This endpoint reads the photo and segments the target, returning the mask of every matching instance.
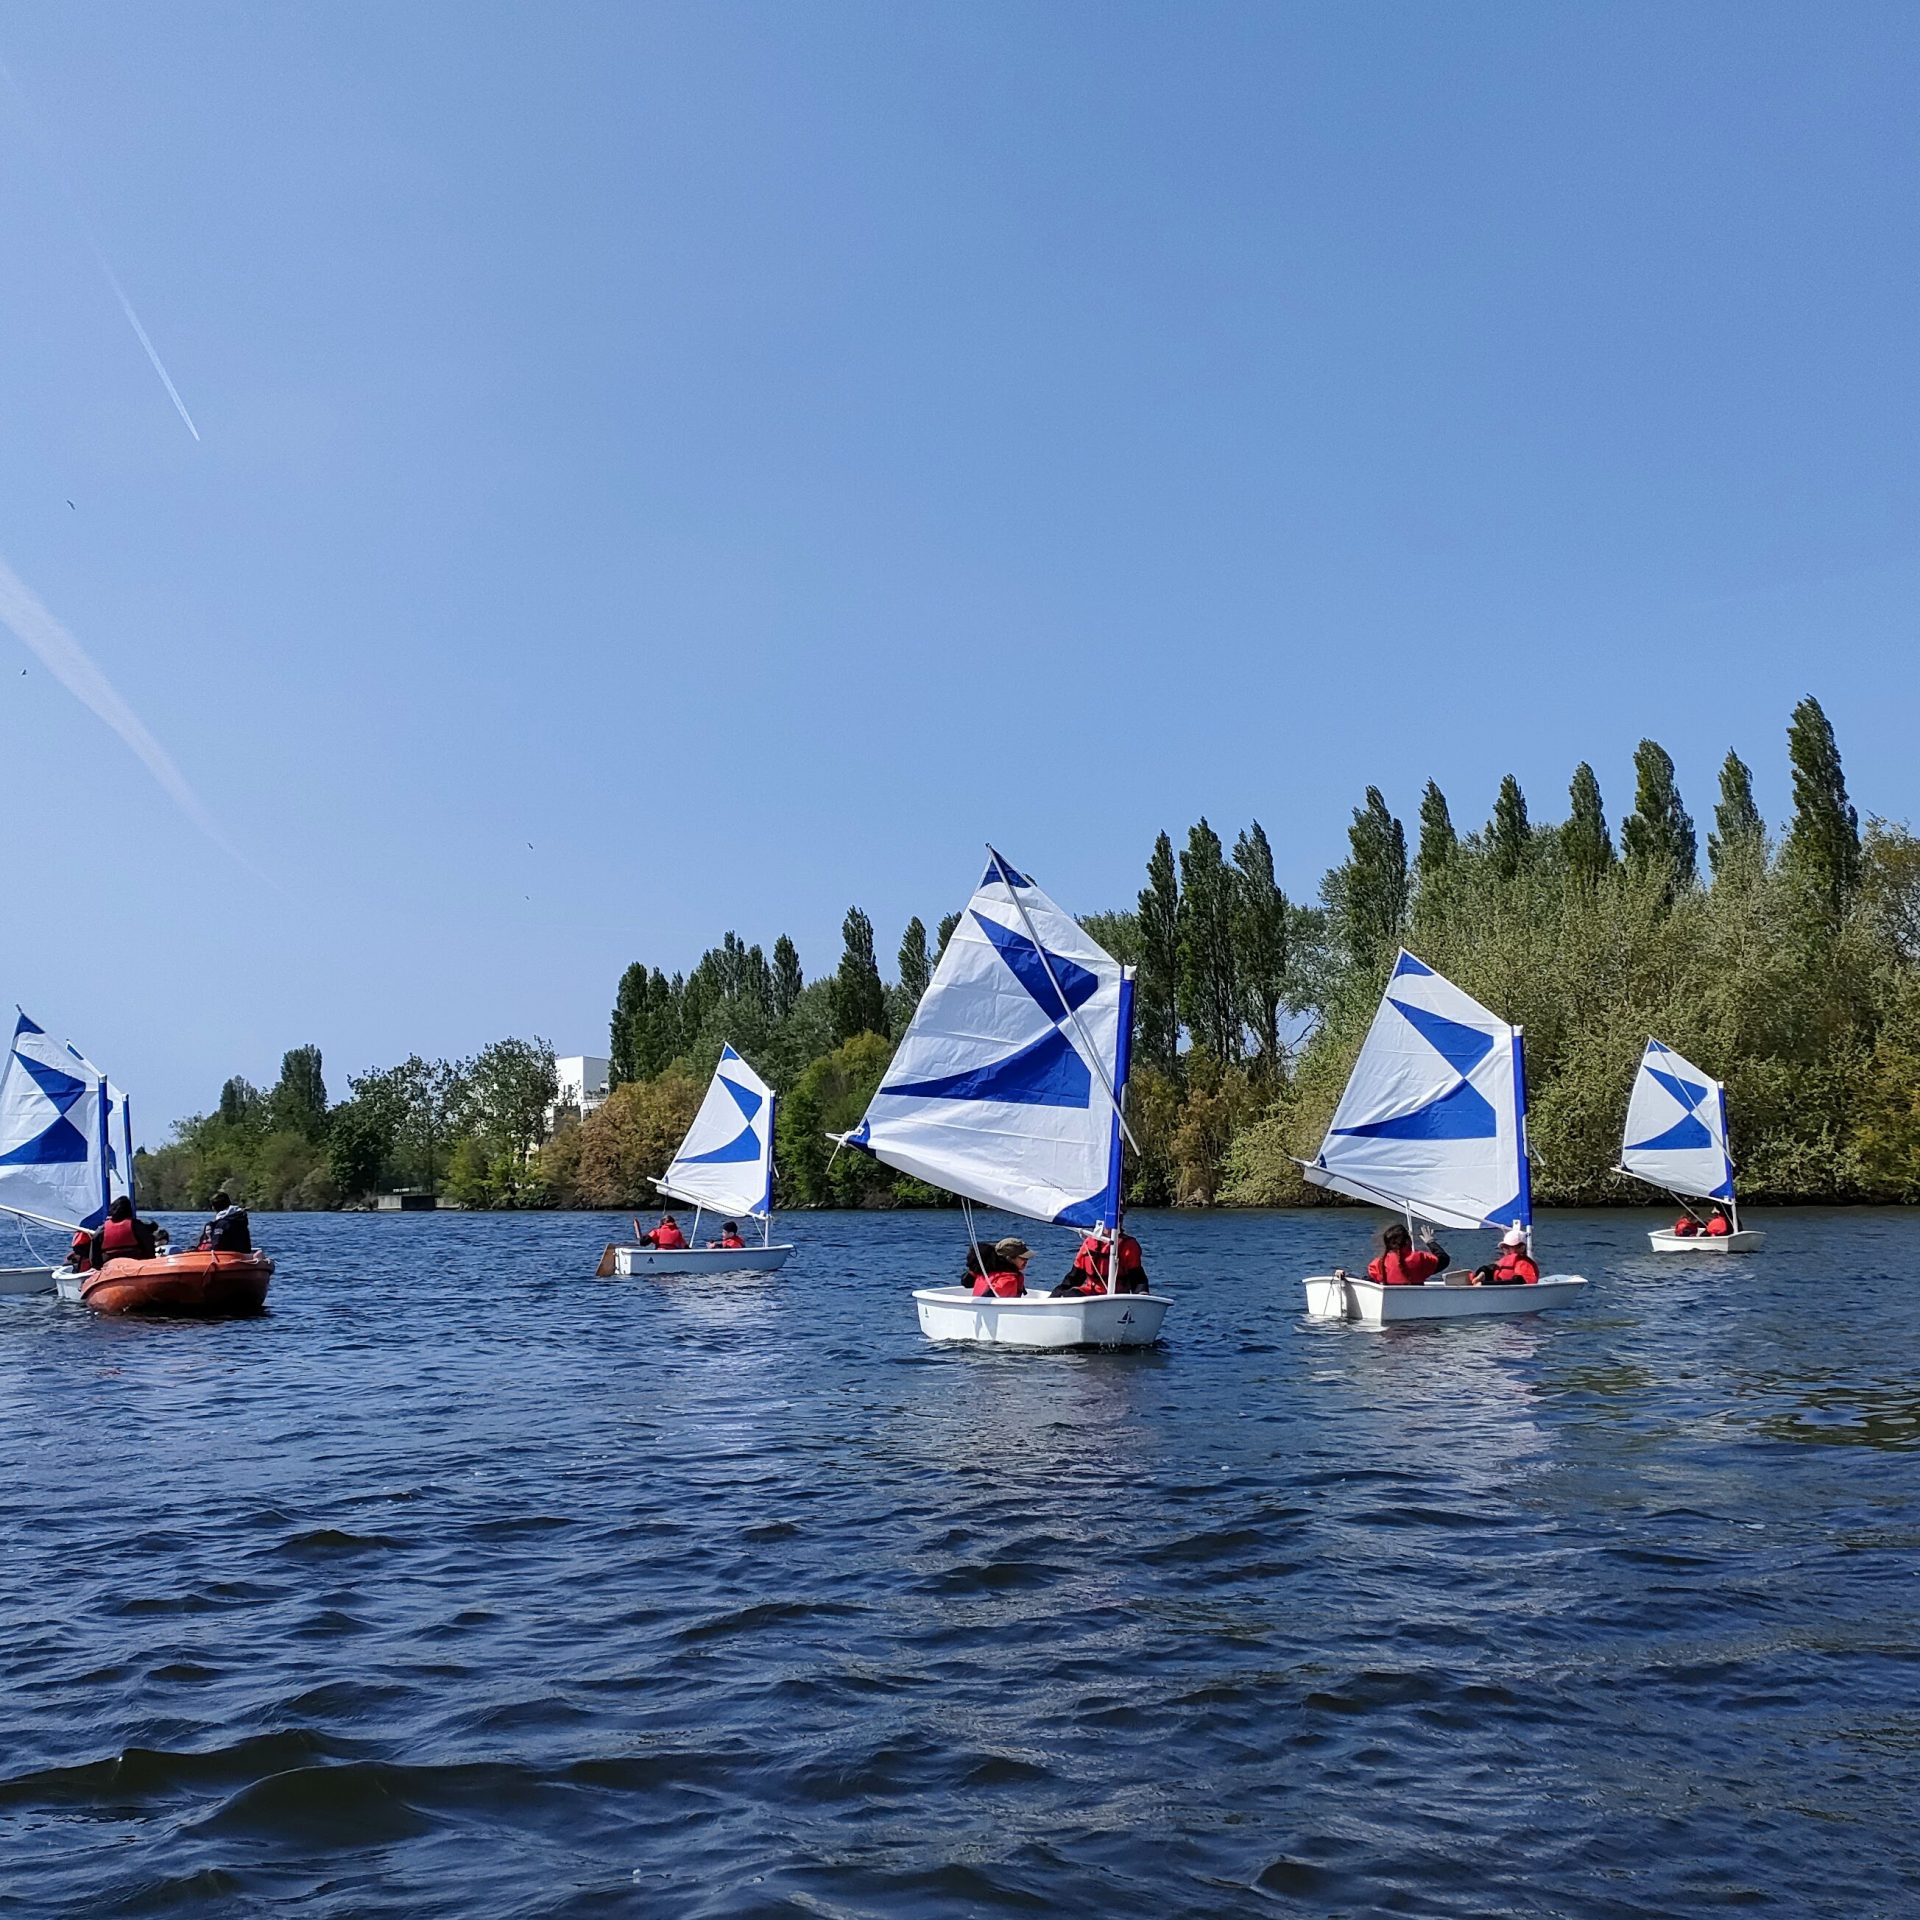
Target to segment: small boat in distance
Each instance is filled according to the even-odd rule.
[[[1454,1229],[1522,1229],[1531,1247],[1531,1180],[1525,1128],[1526,1094],[1521,1030],[1503,1021],[1403,948],[1316,1159],[1302,1166],[1308,1182],[1389,1209]],[[1451,1272],[1417,1285],[1392,1285],[1334,1274],[1304,1280],[1309,1315],[1378,1325],[1531,1312],[1568,1304],[1588,1285],[1580,1276],[1546,1275],[1532,1285],[1481,1285],[1467,1272]]]
[[[698,1112],[665,1175],[654,1183],[661,1193],[695,1209],[694,1229],[685,1248],[660,1249],[639,1242],[607,1245],[597,1271],[598,1277],[773,1272],[784,1266],[794,1248],[771,1243],[773,1150],[775,1099],[772,1090],[729,1044],[725,1046]],[[728,1219],[750,1218],[762,1224],[762,1244],[737,1248],[703,1247],[697,1244],[700,1218],[707,1211]]]
[[[1705,1199],[1725,1208],[1734,1231],[1724,1234],[1678,1233],[1669,1228],[1651,1230],[1648,1241],[1654,1251],[1752,1252],[1764,1244],[1764,1231],[1739,1228],[1724,1085],[1655,1038],[1647,1040],[1628,1104],[1619,1171],[1670,1193],[1683,1202]]]
[[[1044,892],[989,848],[989,866],[950,938],[896,1053],[859,1126],[839,1142],[963,1198],[1031,1220],[1098,1233],[1114,1246],[1121,1230],[1123,1107],[1131,1054],[1132,976]],[[1157,1339],[1169,1302],[1151,1292],[977,1297],[965,1284],[915,1289],[920,1326],[927,1338],[1026,1348],[1149,1345]]]

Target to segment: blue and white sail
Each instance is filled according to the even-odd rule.
[[[1314,1184],[1453,1228],[1528,1226],[1531,1218],[1530,1169],[1526,1141],[1522,1034],[1403,949],[1318,1154],[1303,1173]]]
[[[1119,1224],[1123,1092],[1129,1071],[1132,983],[1129,973],[1034,883],[993,853],[865,1116],[845,1141],[898,1170],[972,1200],[1034,1220],[1089,1228]]]
[[[1734,1169],[1729,1147],[1724,1085],[1664,1044],[1650,1038],[1641,1059],[1629,1101],[1620,1162],[1622,1171],[1676,1194],[1726,1202],[1734,1200]]]
[[[134,1152],[130,1100],[123,1090],[108,1081],[106,1087],[109,1119],[108,1126],[108,1183],[110,1200],[124,1197],[133,1203],[136,1199],[134,1181]]]
[[[37,1024],[20,1012],[0,1080],[0,1209],[46,1224],[72,1229],[92,1229],[104,1220],[110,1198],[108,1093],[104,1076],[73,1049],[51,1040]]]
[[[655,1183],[662,1192],[687,1204],[728,1215],[763,1219],[771,1215],[774,1102],[773,1091],[730,1045],[724,1047],[704,1100],[665,1175]]]

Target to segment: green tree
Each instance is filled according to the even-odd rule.
[[[1136,1020],[1136,1058],[1169,1074],[1176,1068],[1180,1022],[1178,1008],[1180,975],[1179,894],[1174,854],[1168,834],[1158,834],[1148,865],[1148,881],[1137,898],[1140,956],[1135,992]]]
[[[1458,839],[1443,791],[1429,778],[1423,793],[1420,812],[1420,832],[1416,871],[1422,885],[1431,885],[1450,866],[1458,851]]]
[[[396,1138],[395,1116],[379,1099],[365,1100],[356,1095],[333,1110],[327,1143],[328,1164],[332,1179],[341,1195],[349,1200],[365,1197],[383,1189]]]
[[[1523,793],[1514,775],[1503,776],[1497,795],[1493,817],[1488,830],[1487,843],[1492,873],[1499,880],[1514,880],[1532,862],[1533,834]]]
[[[1794,798],[1794,815],[1782,851],[1783,864],[1807,887],[1836,921],[1848,909],[1859,889],[1863,865],[1857,812],[1850,801],[1834,731],[1818,701],[1809,695],[1795,706],[1788,735]]]
[[[1188,845],[1181,854],[1178,929],[1180,1016],[1196,1042],[1221,1062],[1238,1061],[1242,1051],[1240,991],[1235,968],[1234,929],[1235,889],[1218,836],[1204,817],[1190,830]]]
[[[267,1096],[242,1076],[233,1076],[222,1085],[217,1112],[221,1123],[236,1131],[256,1130],[264,1124],[267,1116]]]
[[[280,1078],[268,1102],[274,1127],[295,1133],[309,1141],[319,1141],[326,1135],[328,1104],[322,1068],[322,1052],[317,1045],[305,1045],[284,1054]]]
[[[1728,750],[1720,772],[1719,797],[1715,812],[1715,830],[1708,838],[1709,861],[1716,880],[1733,873],[1751,874],[1757,865],[1764,863],[1766,851],[1766,828],[1753,794],[1751,771],[1736,751]]]
[[[492,1160],[504,1164],[496,1198],[517,1201],[527,1186],[532,1156],[547,1134],[549,1116],[559,1096],[552,1043],[535,1037],[500,1039],[481,1050],[459,1076],[453,1117],[458,1131],[482,1142]]]
[[[930,980],[932,967],[924,924],[917,915],[910,919],[903,935],[898,955],[898,984],[901,1000],[909,1017],[924,995]]]
[[[636,962],[629,965],[620,976],[610,1022],[609,1086],[616,1087],[640,1077],[638,1058],[641,1031],[647,1019],[650,1002],[650,974],[644,963]]]
[[[1559,838],[1566,870],[1576,882],[1589,886],[1597,885],[1614,868],[1615,854],[1598,779],[1590,765],[1583,761],[1575,770],[1569,789],[1570,813]]]
[[[1363,807],[1355,808],[1349,832],[1350,858],[1323,881],[1322,894],[1349,965],[1364,978],[1383,974],[1402,938],[1408,905],[1409,881],[1405,833],[1400,821],[1392,815],[1379,788],[1368,786]]]
[[[801,1207],[853,1207],[894,1203],[902,1186],[901,1178],[858,1149],[835,1149],[828,1136],[848,1133],[858,1125],[889,1064],[890,1049],[885,1037],[866,1030],[810,1064],[776,1114],[776,1175],[782,1205]]]
[[[1234,974],[1241,998],[1240,1021],[1253,1032],[1258,1066],[1269,1074],[1277,1072],[1281,1063],[1280,1015],[1289,993],[1289,902],[1275,879],[1272,850],[1262,827],[1256,821],[1235,840],[1233,920]]]
[[[776,940],[773,952],[771,990],[773,1012],[776,1019],[785,1021],[792,1013],[805,984],[797,949],[789,937],[783,934]]]
[[[833,984],[833,1014],[836,1036],[843,1043],[862,1033],[886,1034],[888,1025],[885,988],[875,958],[872,924],[863,911],[856,907],[849,909],[843,924],[843,952]]]
[[[935,965],[944,952],[960,922],[961,914],[957,912],[950,912],[942,916],[938,926],[935,947]]]
[[[1644,738],[1635,752],[1636,786],[1635,807],[1622,826],[1622,851],[1630,873],[1659,887],[1668,901],[1696,882],[1697,846],[1694,824],[1681,799],[1671,757],[1654,741]]]

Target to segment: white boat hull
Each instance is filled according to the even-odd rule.
[[[1365,1279],[1313,1276],[1304,1281],[1309,1316],[1321,1319],[1353,1321],[1371,1327],[1414,1322],[1533,1313],[1567,1305],[1589,1284],[1580,1276],[1550,1275],[1533,1285],[1475,1286],[1436,1280],[1417,1286],[1387,1286]]]
[[[83,1285],[88,1277],[87,1273],[64,1267],[53,1272],[51,1277],[55,1290],[62,1301],[74,1304],[81,1303]]]
[[[55,1288],[55,1268],[49,1267],[0,1268],[0,1296],[41,1294],[53,1292]]]
[[[637,1245],[621,1245],[614,1248],[614,1270],[616,1277],[656,1277],[685,1275],[766,1274],[783,1268],[794,1249],[791,1244],[738,1248],[690,1248],[666,1251]]]
[[[1170,1301],[1151,1294],[1088,1295],[1056,1298],[1039,1293],[1008,1299],[975,1296],[969,1288],[957,1286],[914,1290],[922,1333],[930,1339],[1033,1349],[1139,1346],[1156,1342]]]
[[[1726,1235],[1679,1235],[1668,1229],[1650,1230],[1649,1243],[1653,1251],[1672,1252],[1741,1253],[1758,1251],[1766,1237],[1764,1230],[1743,1229]]]

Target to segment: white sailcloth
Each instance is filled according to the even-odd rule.
[[[20,1012],[0,1082],[0,1208],[69,1230],[99,1226],[109,1203],[107,1085],[102,1075],[72,1049],[51,1040],[37,1024]]]
[[[1403,949],[1316,1159],[1303,1170],[1308,1181],[1377,1205],[1407,1210],[1436,1224],[1462,1229],[1531,1224],[1530,1176],[1525,1133],[1525,1095],[1520,1033]]]
[[[656,1183],[664,1193],[685,1203],[725,1214],[763,1218],[771,1212],[774,1094],[730,1045],[724,1047],[704,1100],[665,1175]]]
[[[1132,984],[1127,972],[1045,893],[995,854],[946,947],[878,1092],[848,1142],[889,1166],[977,1202],[1035,1220],[1089,1228],[1118,1222],[1120,1152],[1116,1099],[1123,1096],[1128,1068]]]
[[[109,1115],[107,1168],[110,1200],[124,1197],[134,1201],[134,1156],[130,1102],[125,1092],[109,1081],[105,1086]]]
[[[1642,1057],[1629,1101],[1621,1157],[1622,1170],[1676,1194],[1725,1201],[1734,1199],[1733,1167],[1728,1140],[1724,1086],[1663,1043],[1650,1038]]]

